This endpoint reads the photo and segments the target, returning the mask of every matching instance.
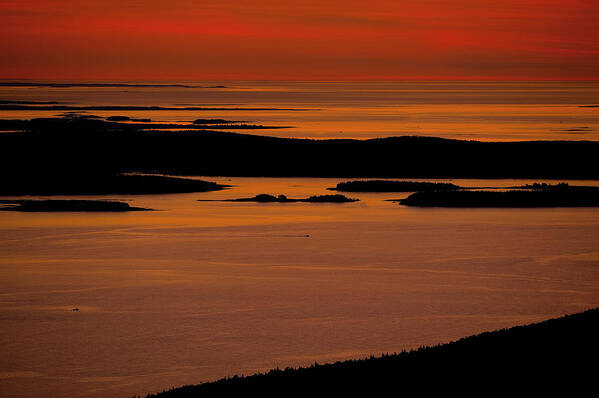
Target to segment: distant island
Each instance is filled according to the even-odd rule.
[[[37,195],[98,195],[121,194],[158,194],[204,192],[221,190],[229,186],[201,180],[153,175],[134,175],[114,173],[93,173],[87,174],[75,169],[62,173],[46,173],[42,170],[38,173],[25,176],[8,174],[4,176],[3,182],[0,186],[0,196]]]
[[[207,125],[222,124],[223,124],[244,123],[240,121],[228,121],[224,119],[209,119],[202,118],[198,119],[195,119],[192,123],[195,125],[204,125],[209,124]]]
[[[61,104],[64,102],[50,101],[40,101],[18,100],[0,100],[0,104],[5,105],[13,105],[17,104],[24,105],[54,105]],[[1,83],[0,86],[2,86]]]
[[[102,200],[0,200],[0,211],[38,212],[117,212],[140,211],[148,211],[153,209],[134,207],[125,202]]]
[[[379,396],[395,393],[408,396],[427,396],[432,393],[447,396],[451,392],[458,395],[493,396],[499,392],[506,396],[520,395],[514,393],[532,393],[547,392],[564,389],[576,395],[574,391],[589,391],[595,388],[596,374],[595,362],[599,354],[599,308],[583,312],[528,325],[474,335],[450,343],[378,357],[325,364],[315,364],[307,368],[274,369],[266,373],[249,376],[235,376],[196,385],[189,385],[146,396],[150,398],[218,397],[227,396],[332,396],[354,396],[359,393],[365,396]]]
[[[599,169],[596,165],[596,155],[599,151],[599,141],[581,141],[482,142],[411,136],[363,140],[345,139],[324,140],[283,138],[227,132],[227,125],[196,124],[197,129],[193,131],[176,130],[148,131],[150,123],[117,122],[91,118],[58,117],[18,121],[0,121],[0,146],[3,150],[0,162],[2,181],[0,195],[57,193],[72,194],[82,192],[107,193],[150,193],[185,192],[217,188],[182,186],[193,182],[177,182],[178,188],[163,189],[154,187],[135,188],[136,184],[117,184],[113,177],[131,173],[172,175],[280,177],[319,177],[383,179],[388,178],[485,178],[576,179],[599,179]]]
[[[411,192],[435,190],[453,190],[460,189],[459,186],[449,183],[418,182],[410,181],[375,180],[366,180],[368,181],[357,180],[338,183],[335,188],[329,188],[329,190],[335,190],[343,192]]]
[[[47,82],[27,82],[9,81],[7,82],[0,82],[0,87],[41,87],[64,88],[80,87],[89,88],[103,87],[118,88],[127,88],[132,87],[139,88],[143,87],[150,88],[227,88],[224,86],[199,86],[180,84],[160,84],[138,83],[69,83]]]
[[[24,132],[51,131],[62,126],[71,131],[82,126],[90,131],[119,131],[124,132],[158,130],[178,131],[183,130],[197,131],[214,130],[247,130],[270,129],[287,129],[291,126],[270,126],[251,124],[239,121],[230,121],[223,119],[197,119],[192,122],[172,123],[160,123],[154,122],[149,118],[133,118],[121,115],[103,117],[91,114],[75,112],[64,112],[57,117],[49,118],[37,118],[29,120],[9,119],[0,119],[0,131],[20,131]],[[63,125],[68,122],[67,126]]]
[[[139,122],[148,123],[152,122],[152,120],[148,118],[140,118],[142,119],[131,118],[127,116],[122,116],[119,115],[115,116],[110,116],[105,118],[105,120],[110,121],[126,121]],[[85,117],[100,118],[100,117],[92,115],[77,115],[80,117]]]
[[[54,104],[36,104],[6,103],[0,105],[0,111],[16,110],[45,111],[166,111],[221,111],[232,110],[255,111],[304,111],[309,109],[303,108],[283,108],[261,107],[219,107],[209,106],[211,107],[195,106],[176,107],[170,106],[149,106],[127,105],[102,105],[82,106]]]
[[[359,201],[359,199],[348,198],[343,195],[338,194],[334,195],[318,195],[307,197],[309,198],[297,199],[287,198],[286,195],[280,195],[276,196],[268,194],[259,194],[253,197],[249,198],[228,199],[223,201],[234,202],[248,202],[271,203],[294,203],[298,202],[317,203],[346,203]]]
[[[425,191],[417,192],[398,202],[407,206],[432,207],[595,207],[599,206],[599,187],[579,186],[572,186],[563,183],[558,185],[542,184],[526,185],[519,190],[499,191],[465,191],[461,190],[439,191]]]

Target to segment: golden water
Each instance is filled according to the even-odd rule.
[[[299,197],[327,193],[340,179],[205,178],[234,185],[232,189],[208,193],[110,197],[160,211],[119,214],[0,212],[0,395],[4,397],[126,397],[240,373],[366,356],[448,341],[482,331],[526,323],[599,306],[599,209],[425,209],[404,207],[384,199],[404,197],[408,194],[346,194],[361,201],[349,204],[196,202],[200,199],[238,198],[268,193]],[[532,181],[498,181],[454,180],[464,186],[513,186]]]

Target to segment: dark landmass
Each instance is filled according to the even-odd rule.
[[[568,132],[581,132],[583,133],[592,131],[593,130],[589,128],[591,127],[585,126],[581,126],[583,127],[576,127],[568,129],[563,130],[561,131]]]
[[[175,106],[184,106],[188,107],[193,106],[205,106],[209,105],[214,106],[218,105],[219,106],[234,106],[241,105],[238,103],[226,103],[220,102],[218,103],[201,103],[203,104],[195,103],[175,103],[170,105]]]
[[[236,122],[228,121],[220,119],[211,119],[216,124],[203,124],[201,128],[194,124],[162,123],[151,123],[151,119],[134,119],[127,116],[108,116],[105,122],[102,117],[94,115],[77,114],[70,113],[61,115],[63,118],[38,118],[30,120],[6,119],[0,119],[0,131],[10,131],[14,130],[29,131],[40,131],[46,129],[55,129],[68,123],[67,128],[72,129],[78,127],[78,122],[82,120],[87,120],[84,124],[88,129],[98,131],[131,131],[154,130],[179,130],[202,131],[206,129],[214,130],[273,129],[282,129],[291,128],[288,126],[272,126],[241,124],[235,124]],[[222,124],[217,124],[219,120]]]
[[[11,104],[32,105],[55,105],[60,104],[63,102],[47,101],[35,101],[15,100],[0,100],[0,104],[5,105]]]
[[[203,125],[204,124],[226,124],[243,123],[240,121],[228,121],[224,119],[197,119],[192,122],[192,123],[197,125],[199,124]]]
[[[201,192],[214,191],[223,189],[228,186],[211,182],[181,178],[149,175],[126,175],[120,174],[86,173],[75,168],[68,173],[49,173],[43,169],[38,172],[25,175],[18,173],[2,172],[2,182],[0,186],[0,196],[39,195],[43,196],[52,195],[97,195],[120,194],[160,194]]]
[[[144,130],[156,129],[161,130],[170,130],[175,129],[179,130],[202,131],[207,129],[212,130],[252,130],[269,129],[267,130],[276,129],[286,129],[293,128],[290,126],[268,126],[262,125],[240,124],[203,124],[200,129],[197,125],[173,124],[157,124],[156,123],[147,125],[137,124],[137,129]]]
[[[567,391],[566,396],[576,396],[575,391],[593,391],[596,385],[596,362],[599,352],[599,308],[584,312],[532,324],[470,336],[450,343],[366,359],[314,365],[307,368],[274,369],[264,374],[226,378],[213,382],[185,386],[146,396],[157,398],[247,396],[358,396],[429,396],[433,393],[443,396],[509,396],[537,396],[541,393]]]
[[[0,87],[44,87],[61,88],[84,87],[112,87],[116,88],[123,87],[139,87],[158,88],[162,87],[181,88],[227,88],[224,86],[209,86],[209,87],[178,84],[143,84],[121,83],[60,83],[52,82],[48,83],[38,82],[0,82]]]
[[[535,184],[522,187],[527,189],[504,191],[430,191],[417,192],[398,202],[403,205],[425,207],[595,207],[599,206],[599,187],[577,186],[570,186],[566,184],[551,185],[547,184]]]
[[[8,176],[67,175],[114,174],[132,172],[175,175],[302,177],[371,178],[519,178],[542,179],[599,179],[599,169],[596,164],[599,142],[581,141],[482,142],[411,136],[361,140],[339,139],[329,140],[293,139],[206,130],[189,131],[141,131],[137,124],[66,118],[47,118],[28,121],[1,121],[0,127],[24,131],[0,133],[0,147],[3,151],[0,160],[0,168],[4,181]]]
[[[126,116],[110,116],[105,119],[108,121],[130,121],[131,119],[130,117]]]
[[[284,195],[280,195],[276,196],[267,194],[260,194],[250,198],[244,198],[224,200],[230,202],[249,202],[272,203],[294,203],[298,202],[319,203],[346,203],[359,201],[359,199],[348,198],[343,195],[317,195],[302,199],[296,199],[288,198]]]
[[[127,116],[118,115],[116,116],[110,116],[105,118],[105,120],[110,121],[126,121],[139,122],[148,123],[152,122],[152,120],[148,118],[140,118],[142,119],[135,118],[131,118]],[[93,116],[96,118],[101,118],[98,116]],[[86,116],[88,115],[83,115]]]
[[[416,182],[410,181],[370,180],[366,181],[358,181],[339,182],[335,188],[328,188],[331,190],[335,190],[343,192],[410,192],[434,190],[451,190],[462,189],[459,186],[449,183]]]
[[[322,195],[310,196],[309,198],[300,200],[300,201],[314,203],[338,203],[355,202],[360,200],[353,198],[348,198],[343,195],[336,194],[334,195]]]
[[[91,111],[173,111],[222,111],[233,110],[256,111],[304,111],[310,109],[302,108],[271,108],[239,107],[174,107],[152,106],[120,106],[116,105],[96,106],[81,106],[59,105],[39,105],[35,106],[16,104],[0,104],[0,111],[22,110],[39,111]]]
[[[202,125],[201,128],[195,125],[173,124],[160,124],[156,123],[146,125],[136,124],[136,130],[143,131],[174,131],[183,130],[191,132],[201,132],[209,130],[267,130],[286,129],[293,128],[290,126],[273,126],[255,125],[239,124],[217,125]]]
[[[544,191],[549,190],[563,189],[567,189],[571,188],[580,190],[581,189],[594,190],[599,188],[595,187],[575,186],[571,186],[567,183],[547,184],[549,183],[538,183],[534,182],[536,183],[512,187],[511,188],[521,189],[536,190],[540,190]]]
[[[7,211],[32,212],[116,212],[139,211],[148,211],[153,209],[134,207],[124,202],[100,200],[16,200],[12,201],[8,200],[0,200],[0,211]]]
[[[97,115],[87,114],[83,114],[75,112],[66,112],[61,114],[57,114],[56,116],[65,118],[76,119],[103,119],[105,118]],[[2,119],[4,120],[0,120],[0,124],[1,123],[5,121],[9,121],[11,120],[6,120]]]

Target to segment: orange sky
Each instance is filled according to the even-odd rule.
[[[321,79],[328,80],[363,79],[599,79],[599,0],[304,0],[300,1],[266,0],[1,0],[0,5],[0,77],[10,78],[117,80]]]

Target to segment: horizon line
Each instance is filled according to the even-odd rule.
[[[33,83],[38,82],[43,83],[58,82],[62,83],[73,82],[96,82],[100,83],[111,82],[162,82],[166,83],[181,82],[328,82],[332,83],[337,82],[499,82],[599,82],[599,77],[581,78],[490,78],[398,78],[356,78],[334,79],[312,79],[308,78],[304,79],[298,78],[291,79],[275,78],[270,79],[260,78],[252,79],[230,78],[217,79],[213,78],[199,79],[191,79],[187,78],[175,79],[166,79],[156,78],[138,79],[116,78],[51,78],[22,77],[18,78],[6,77],[0,77],[0,82],[20,82]]]

